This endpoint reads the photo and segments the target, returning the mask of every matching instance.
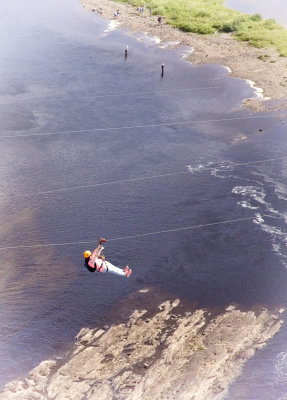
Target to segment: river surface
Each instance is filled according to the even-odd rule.
[[[267,0],[225,0],[224,5],[229,8],[235,9],[244,13],[253,14],[260,13],[264,19],[274,18],[276,21],[286,28],[287,28],[287,4],[286,0],[271,0],[273,1]]]
[[[152,286],[198,302],[200,306],[224,308],[232,302],[248,308],[260,304],[269,308],[287,306],[287,256],[286,247],[287,155],[286,118],[265,118],[241,107],[243,99],[256,94],[246,81],[229,77],[227,68],[211,65],[195,66],[185,61],[186,48],[175,50],[159,48],[152,39],[140,34],[133,37],[123,30],[113,31],[110,22],[83,10],[77,0],[11,0],[1,4],[0,67],[0,172],[1,176],[0,207],[1,226],[0,231],[0,384],[23,377],[41,361],[62,354],[73,342],[75,336],[82,327],[96,325],[99,318],[127,294],[143,287]],[[287,326],[286,322],[279,333],[247,363],[240,378],[232,385],[228,399],[282,400],[287,398]],[[107,237],[105,255],[108,260],[122,268],[128,262],[134,271],[129,279],[106,274],[91,274],[83,268],[82,252],[87,248],[93,249],[99,237]],[[160,234],[122,239],[123,237],[170,230]],[[126,44],[129,48],[128,59],[123,58]],[[180,230],[180,228],[207,225],[200,228]],[[161,77],[161,63],[165,64],[164,77]],[[236,221],[215,225],[210,224],[232,220]]]

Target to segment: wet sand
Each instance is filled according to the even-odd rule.
[[[153,36],[157,36],[163,42],[176,42],[180,45],[187,45],[194,49],[193,53],[186,58],[194,64],[213,63],[227,66],[230,70],[231,76],[248,80],[253,82],[256,87],[262,89],[262,97],[246,100],[245,105],[259,111],[264,111],[270,109],[286,109],[287,105],[286,101],[287,95],[287,57],[281,57],[276,50],[269,48],[258,49],[248,45],[248,43],[237,41],[232,34],[226,34],[200,35],[192,33],[184,33],[164,23],[160,25],[157,20],[157,16],[151,16],[147,8],[142,16],[130,5],[118,3],[108,0],[80,0],[83,6],[88,10],[95,12],[108,19],[113,20],[114,25],[120,25],[129,28],[131,34],[138,32],[145,32]],[[275,106],[271,103],[264,101],[269,98],[272,100],[285,100]],[[120,15],[114,18],[114,14],[118,8]]]

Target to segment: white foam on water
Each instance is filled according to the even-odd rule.
[[[216,177],[217,178],[226,178],[226,174],[221,176],[218,171],[226,172],[224,171],[228,172],[233,169],[232,168],[232,164],[231,163],[230,165],[228,161],[226,162],[222,162],[220,166],[219,166],[213,162],[210,162],[206,164],[199,164],[195,166],[189,165],[187,165],[187,167],[188,171],[192,174],[203,172],[207,172],[211,175]]]
[[[252,206],[249,201],[242,201],[241,204],[242,207],[245,208],[253,209],[254,210],[259,208],[259,206]]]
[[[245,80],[249,85],[252,89],[254,89],[255,94],[257,97],[262,99],[263,100],[268,100],[271,98],[267,97],[264,97],[263,94],[263,89],[255,86],[255,82],[251,81],[252,80],[245,79]]]
[[[144,42],[149,45],[157,45],[159,48],[164,49],[170,49],[181,46],[181,42],[179,41],[171,41],[163,42],[158,36],[154,35],[152,35],[148,32],[141,32],[136,35],[136,39],[137,41]],[[188,56],[194,52],[194,48],[192,47],[185,47],[182,53],[182,58],[186,59]]]
[[[160,48],[164,49],[166,48],[178,46],[180,43],[180,41],[170,41],[166,42],[162,42],[162,46],[161,44]]]
[[[249,208],[254,209],[258,208],[261,204],[266,204],[264,199],[265,199],[266,194],[264,192],[263,188],[262,188],[255,186],[237,186],[233,188],[232,193],[236,194],[240,196],[241,196],[242,200],[237,202],[237,204],[241,205],[241,206],[246,208],[247,204],[251,204]],[[260,203],[257,205],[251,203],[257,203],[255,202]]]
[[[220,165],[216,163],[212,162],[210,162],[206,164],[199,164],[195,166],[188,165],[187,168],[192,174],[198,172],[207,172],[211,175],[217,178],[225,179],[230,178],[234,178],[245,181],[246,182],[255,182],[259,184],[261,183],[259,182],[258,182],[253,179],[243,178],[238,176],[234,176],[234,175],[230,173],[233,171],[236,166],[236,165],[233,164],[228,160],[220,162]]]
[[[101,36],[101,37],[105,37],[106,36],[113,31],[117,29],[117,28],[120,24],[119,22],[115,20],[111,20],[109,23],[108,27],[105,29]]]
[[[249,179],[235,175],[233,171],[237,167],[228,161],[223,161],[219,165],[212,162],[205,164],[199,164],[195,166],[189,165],[186,167],[191,174],[207,172],[212,176],[223,179],[240,179],[249,183],[246,185],[240,185],[236,186],[232,189],[232,193],[238,196],[237,204],[243,208],[256,211],[253,222],[261,228],[270,237],[271,247],[274,253],[278,256],[285,267],[287,268],[287,234],[284,228],[278,226],[276,219],[283,221],[287,224],[287,212],[278,211],[271,203],[266,200],[267,195],[264,188],[266,182],[272,184],[277,199],[287,200],[287,186],[279,182],[275,181],[267,175],[257,172],[253,172],[257,179]],[[264,179],[263,182],[259,180],[259,177]],[[269,214],[272,218],[264,217]],[[249,184],[250,181],[254,184]]]
[[[284,266],[287,268],[287,258],[286,253],[287,255],[286,248],[287,248],[286,243],[287,245],[286,238],[286,233],[279,228],[269,225],[265,223],[261,223],[259,224],[264,232],[268,233],[271,239],[272,245],[272,249],[280,258]]]
[[[237,138],[233,139],[233,142],[236,142],[241,141],[247,139],[247,136],[240,134],[239,135]]]
[[[274,252],[279,252],[280,250],[280,246],[279,245],[274,243],[272,246]]]
[[[196,173],[197,172],[204,171],[207,167],[207,165],[201,164],[198,165],[194,167],[190,165],[187,166],[188,171],[192,174]]]
[[[187,49],[183,52],[182,57],[183,59],[187,59],[192,53],[193,55],[194,49],[195,48],[191,47]],[[190,60],[189,62],[191,62]]]
[[[228,160],[229,161],[224,161],[220,163],[220,165],[216,164],[215,163],[213,168],[209,168],[210,170],[210,174],[215,177],[217,178],[224,179],[228,179],[228,178],[240,180],[246,182],[250,182],[255,183],[259,185],[261,185],[261,183],[254,179],[249,179],[246,177],[242,177],[234,174],[234,170],[237,166],[235,163],[235,165]]]
[[[278,255],[283,264],[287,268],[287,233],[280,227],[276,226],[276,220],[264,217],[263,215],[270,215],[279,219],[284,220],[287,224],[287,213],[283,213],[276,210],[274,208],[270,203],[266,201],[266,194],[264,191],[263,187],[254,186],[248,185],[250,186],[235,186],[231,192],[241,197],[237,204],[244,208],[248,208],[252,210],[256,209],[260,209],[261,213],[256,213],[253,222],[261,227],[261,229],[269,235],[271,242],[273,252]]]
[[[190,165],[186,165],[189,172],[193,174],[199,172],[207,172],[214,176],[218,177],[222,177],[219,175],[217,175],[219,171],[228,171],[232,170],[232,164],[229,164],[229,161],[225,162],[223,161],[219,167],[217,163],[211,162],[206,163],[208,164],[199,164],[195,166]]]
[[[228,73],[232,73],[232,69],[231,68],[227,66],[224,66],[222,67],[228,71]]]
[[[142,32],[136,36],[137,41],[143,42],[141,41],[143,41],[147,43],[148,44],[155,45],[153,44],[160,45],[161,41],[162,40],[158,37],[154,35],[151,35],[147,32]]]
[[[274,186],[274,190],[276,194],[279,199],[287,201],[287,185],[285,185],[281,182],[280,181],[276,181],[275,179],[268,176],[267,174],[263,173],[255,172],[254,170],[253,174],[257,176],[263,177],[266,182],[270,183]]]
[[[245,81],[253,90],[254,88],[255,95],[259,98],[263,100],[268,100],[271,98],[269,97],[264,97],[263,94],[263,89],[255,86],[255,82],[251,80],[247,79],[245,79]],[[229,72],[227,73],[232,73],[232,69],[231,68],[227,66],[222,66]]]
[[[254,222],[257,223],[263,223],[264,221],[263,217],[258,213],[256,213],[255,216]]]

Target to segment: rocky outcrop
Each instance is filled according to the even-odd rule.
[[[278,315],[262,308],[256,310],[242,311],[231,305],[221,314],[197,308],[178,299],[166,297],[151,290],[142,290],[127,299],[110,312],[107,318],[95,329],[83,328],[77,336],[75,345],[71,352],[61,359],[44,361],[32,371],[24,381],[14,381],[6,385],[0,395],[0,400],[47,400],[51,399],[62,400],[158,400],[162,399],[169,400],[214,400],[223,399],[227,392],[229,384],[239,375],[244,363],[278,331],[282,323]]]

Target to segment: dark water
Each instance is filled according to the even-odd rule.
[[[225,6],[229,8],[235,9],[244,13],[253,14],[260,13],[264,19],[273,18],[279,23],[287,29],[287,4],[286,0],[273,0],[272,2],[269,0],[225,0]]]
[[[203,306],[225,307],[233,301],[247,308],[260,303],[268,307],[286,307],[287,267],[286,241],[287,159],[279,159],[287,156],[286,118],[248,118],[261,116],[241,107],[242,99],[254,95],[247,82],[229,78],[225,68],[217,66],[194,67],[182,58],[187,49],[174,51],[160,49],[142,35],[133,38],[123,31],[108,31],[108,22],[83,10],[76,0],[26,1],[14,0],[1,7],[0,143],[1,205],[0,367],[1,385],[13,379],[21,378],[42,360],[56,356],[69,346],[80,329],[85,326],[95,326],[99,317],[126,295],[144,286],[154,286],[198,302]],[[247,364],[242,376],[231,389],[230,399],[285,399],[287,371],[286,326],[279,334]],[[123,268],[128,261],[134,272],[129,280],[114,276],[90,274],[82,267],[82,251],[94,244],[84,245],[79,242],[96,242],[101,235],[109,239],[249,217],[244,221],[107,242],[105,252],[108,260]],[[164,177],[62,191],[55,190],[164,174]],[[124,59],[124,47],[129,44],[129,59]],[[165,63],[165,77],[160,77],[161,63]],[[244,163],[277,158],[277,160],[253,164]],[[20,244],[34,247],[11,249]],[[263,218],[265,214],[280,218]],[[61,247],[60,243],[75,243]]]

